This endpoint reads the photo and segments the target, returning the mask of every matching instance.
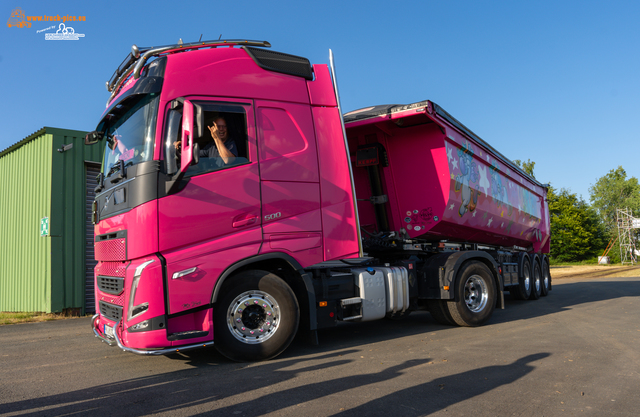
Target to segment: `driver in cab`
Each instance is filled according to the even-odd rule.
[[[217,117],[213,122],[212,126],[207,126],[210,132],[212,140],[207,143],[199,152],[199,157],[217,158],[215,163],[219,166],[227,165],[233,163],[238,154],[237,146],[234,140],[229,137],[226,120],[222,117]],[[178,153],[179,153],[181,148],[181,141],[176,141],[175,146]]]

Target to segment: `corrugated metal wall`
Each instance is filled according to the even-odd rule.
[[[100,164],[86,163],[86,187],[85,210],[85,303],[85,313],[95,313],[95,296],[94,269],[97,263],[95,260],[94,235],[94,226],[91,219],[92,211],[92,205],[96,195],[95,190],[98,184],[97,177],[100,172],[101,168]]]
[[[40,237],[40,220],[44,217],[51,217],[50,205],[51,195],[51,175],[52,165],[51,156],[53,136],[45,133],[44,129],[34,134],[35,138],[0,158],[0,311],[50,311],[51,296],[50,283],[51,238]]]
[[[71,308],[84,309],[85,299],[85,235],[86,161],[100,161],[102,151],[99,145],[86,147],[83,143],[85,132],[46,127],[0,153],[0,240],[0,311],[33,311],[56,312]],[[43,216],[49,218],[50,237],[40,237],[40,220]],[[70,143],[73,147],[63,152],[57,150]]]
[[[102,154],[102,145],[84,146],[83,140],[86,132],[48,128],[46,133],[53,133],[52,173],[51,192],[51,230],[53,237],[51,264],[51,311],[59,311],[70,308],[84,308],[85,300],[86,206],[86,161],[99,161]],[[62,153],[55,151],[68,144],[73,144],[72,148]]]

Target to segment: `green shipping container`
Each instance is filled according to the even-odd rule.
[[[93,226],[88,215],[95,185],[95,177],[98,173],[102,150],[97,146],[85,147],[83,142],[86,132],[46,127],[0,152],[0,312],[61,312],[67,310],[79,311],[83,314],[94,312],[93,275]]]

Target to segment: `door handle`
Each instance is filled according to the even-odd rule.
[[[233,222],[232,225],[235,228],[250,225],[256,222],[256,221],[258,217],[257,216],[253,216],[251,217],[239,220]]]

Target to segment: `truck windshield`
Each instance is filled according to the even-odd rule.
[[[155,128],[157,116],[159,98],[159,94],[147,94],[149,95],[131,97],[114,107],[104,119],[107,128],[105,133],[106,143],[102,167],[102,172],[106,177],[115,172],[118,162],[122,160],[126,166],[134,165],[142,162],[151,160],[153,157]]]

